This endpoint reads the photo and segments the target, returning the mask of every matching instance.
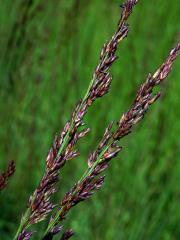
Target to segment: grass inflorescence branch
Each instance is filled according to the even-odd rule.
[[[17,231],[13,240],[28,240],[33,236],[33,232],[29,228],[50,216],[50,220],[44,233],[43,240],[51,240],[62,231],[62,223],[71,209],[80,202],[89,199],[91,195],[102,187],[105,177],[104,172],[109,166],[111,159],[115,158],[122,149],[120,145],[120,140],[131,132],[136,124],[141,121],[150,106],[160,97],[160,93],[154,94],[153,90],[158,85],[169,75],[172,65],[180,50],[180,44],[177,44],[175,48],[171,50],[170,54],[165,61],[154,74],[149,74],[145,82],[138,89],[136,97],[128,111],[123,114],[116,126],[113,122],[108,125],[100,142],[97,147],[89,156],[87,163],[87,168],[83,175],[65,195],[61,201],[56,205],[57,209],[52,201],[53,194],[58,190],[57,187],[61,170],[68,161],[75,158],[79,155],[76,145],[79,140],[87,135],[90,130],[84,122],[84,118],[89,108],[97,99],[102,97],[109,92],[112,80],[111,69],[112,65],[117,59],[116,53],[120,42],[127,37],[129,29],[127,21],[132,12],[134,7],[138,2],[138,0],[127,0],[121,7],[121,12],[117,27],[113,35],[109,41],[105,43],[100,54],[99,61],[95,70],[91,81],[84,97],[79,101],[74,110],[69,121],[67,121],[61,132],[57,134],[53,142],[52,146],[47,155],[45,169],[43,176],[40,181],[38,186],[32,194],[29,199],[28,205],[27,209],[23,215]],[[4,188],[9,178],[15,169],[13,163],[9,165],[7,172],[0,176],[0,189]],[[74,234],[72,230],[65,230],[60,239],[65,240],[71,238]]]
[[[60,209],[57,211],[56,215],[52,218],[46,231],[45,238],[42,240],[45,240],[49,233],[59,224],[64,220],[67,214],[73,206],[77,205],[80,202],[86,200],[96,191],[100,189],[104,181],[105,176],[100,175],[108,168],[111,159],[115,158],[122,149],[119,145],[120,140],[131,132],[134,125],[135,125],[143,118],[149,107],[151,105],[160,97],[160,93],[153,94],[153,89],[158,85],[168,76],[171,71],[172,65],[178,54],[180,50],[180,44],[178,44],[170,53],[166,60],[158,69],[153,75],[149,74],[146,81],[141,85],[137,92],[137,95],[132,105],[128,111],[121,117],[114,131],[112,129],[113,125],[111,122],[106,129],[104,134],[97,148],[90,156],[88,160],[88,168],[85,173],[79,181],[72,187],[70,191],[66,193],[60,205]]]
[[[22,218],[21,222],[14,239],[18,239],[18,237],[23,235],[24,233],[28,234],[27,229],[31,226],[45,219],[48,215],[53,210],[54,206],[51,200],[52,195],[56,192],[56,185],[59,180],[59,174],[60,170],[65,164],[69,160],[74,158],[78,155],[78,151],[74,148],[78,140],[86,135],[90,130],[89,128],[85,128],[84,125],[83,119],[88,109],[93,103],[97,99],[103,96],[108,93],[112,79],[110,68],[117,58],[116,53],[118,45],[128,34],[128,26],[126,23],[126,21],[130,15],[134,6],[138,1],[136,0],[128,0],[122,7],[121,15],[115,32],[111,39],[105,44],[101,52],[99,62],[94,72],[92,80],[84,97],[77,105],[72,115],[71,120],[66,123],[65,126],[60,134],[56,136],[53,145],[48,154],[46,161],[46,166],[45,173],[41,180],[39,185],[32,195],[29,200],[28,208]]]
[[[0,191],[1,191],[6,187],[11,176],[14,174],[15,170],[15,165],[14,161],[10,161],[8,164],[8,166],[6,170],[2,173],[0,175]]]

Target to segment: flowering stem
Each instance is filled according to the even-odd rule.
[[[160,96],[160,93],[153,95],[153,89],[158,85],[168,76],[171,71],[173,62],[174,62],[180,50],[180,44],[177,44],[175,48],[172,49],[169,55],[166,60],[158,69],[153,75],[150,74],[144,83],[140,87],[137,92],[136,97],[132,105],[128,111],[122,115],[118,123],[117,128],[113,134],[112,130],[112,124],[107,128],[103,137],[97,149],[93,154],[95,153],[95,157],[91,159],[89,167],[85,172],[78,182],[67,195],[63,200],[60,208],[55,215],[53,219],[49,224],[45,232],[45,236],[52,231],[54,227],[60,223],[63,219],[65,215],[69,212],[70,208],[75,205],[79,201],[84,200],[88,198],[88,194],[92,194],[92,190],[97,189],[102,186],[101,182],[97,188],[97,186],[90,186],[86,188],[84,194],[80,192],[83,191],[83,184],[88,186],[88,177],[91,178],[91,177],[95,179],[102,171],[96,171],[96,167],[103,162],[107,163],[110,159],[114,158],[121,149],[122,148],[118,148],[117,143],[122,138],[129,134],[132,130],[133,126],[137,124],[142,119],[149,108]],[[75,197],[78,192],[80,197],[76,199]],[[96,182],[90,182],[95,185],[98,183]]]
[[[16,240],[21,232],[25,227],[26,229],[31,226],[29,225],[28,224],[29,219],[31,212],[31,211],[30,207],[28,207],[22,218],[22,219],[17,231],[13,240]],[[72,119],[70,127],[65,137],[64,136],[64,140],[58,152],[57,157],[61,155],[66,148],[68,144],[70,136],[70,134],[73,128],[74,128],[74,124],[75,124],[73,120],[74,119]],[[79,107],[79,110],[83,104],[86,100],[89,94],[89,92],[94,82],[94,78],[93,78],[90,83],[88,87],[88,89],[84,97],[82,102]],[[32,201],[34,200],[32,197]],[[78,114],[77,112],[76,116]]]
[[[86,134],[88,129],[84,129],[84,133],[78,133],[77,129],[83,125],[83,119],[86,113],[88,107],[98,98],[103,96],[108,93],[110,86],[112,78],[110,68],[117,58],[116,53],[118,45],[124,38],[126,38],[129,30],[126,22],[132,12],[133,8],[139,0],[127,0],[123,5],[121,14],[116,31],[109,41],[105,44],[101,52],[100,57],[100,61],[95,71],[86,93],[84,97],[81,102],[76,109],[70,122],[68,122],[68,126],[64,128],[62,134],[61,143],[55,142],[58,146],[54,147],[48,156],[46,168],[44,176],[42,178],[38,187],[34,192],[30,199],[28,208],[24,215],[23,220],[20,225],[14,239],[15,240],[17,239],[19,234],[26,229],[31,225],[39,222],[45,219],[49,213],[53,209],[53,205],[50,200],[52,195],[56,190],[55,186],[58,180],[59,171],[60,169],[68,159],[68,153],[73,155],[71,151],[78,139]],[[99,162],[103,153],[102,151],[102,155],[100,154],[98,159],[93,164],[85,173],[80,180],[79,183],[83,182],[86,177],[91,174],[93,170]],[[57,213],[54,222],[56,222],[56,219],[60,213]],[[49,229],[53,228],[49,225]]]

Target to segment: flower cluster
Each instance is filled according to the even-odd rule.
[[[14,174],[15,170],[15,165],[14,161],[10,161],[6,170],[7,171],[5,171],[1,174],[0,175],[0,191],[3,190],[6,186],[8,182],[10,177]]]
[[[87,92],[84,97],[77,105],[72,115],[71,120],[67,122],[61,134],[57,135],[54,141],[53,145],[48,154],[46,161],[46,166],[45,173],[41,180],[39,185],[36,189],[32,195],[29,200],[28,208],[22,219],[20,229],[15,238],[28,228],[28,227],[45,219],[55,206],[51,201],[51,196],[56,190],[56,185],[59,180],[59,174],[60,169],[64,166],[67,161],[74,158],[78,155],[78,151],[74,148],[78,140],[86,135],[90,130],[89,128],[85,128],[84,125],[83,119],[88,109],[96,99],[103,96],[108,93],[110,86],[112,78],[110,71],[110,68],[115,60],[117,59],[116,54],[117,48],[119,43],[127,36],[128,32],[128,26],[126,22],[132,11],[133,6],[138,2],[128,0],[123,6],[121,16],[116,30],[110,41],[105,44],[102,50],[100,55],[100,59],[98,65],[95,70],[93,77]]]
[[[46,163],[45,172],[37,188],[29,199],[28,208],[21,220],[21,223],[15,236],[14,240],[28,240],[32,237],[32,232],[28,231],[28,228],[44,219],[51,214],[50,220],[44,235],[43,240],[52,240],[62,229],[61,223],[66,217],[70,209],[82,201],[89,199],[91,195],[102,187],[105,176],[100,175],[108,168],[111,159],[115,158],[122,149],[119,145],[120,139],[129,134],[137,123],[143,118],[149,107],[152,104],[160,97],[160,93],[154,95],[152,90],[165,79],[171,71],[172,65],[178,54],[180,49],[179,43],[170,53],[167,59],[153,75],[149,74],[148,78],[139,88],[135,99],[129,110],[121,117],[116,126],[112,123],[107,127],[103,136],[95,151],[91,153],[88,159],[88,167],[81,179],[67,192],[54,214],[53,210],[55,206],[51,201],[52,196],[57,190],[57,184],[59,180],[60,171],[69,160],[73,159],[79,155],[76,144],[80,139],[87,135],[90,129],[85,127],[84,118],[90,106],[99,98],[108,93],[112,80],[111,71],[111,67],[117,58],[116,54],[119,43],[127,36],[129,29],[126,22],[131,14],[134,6],[138,3],[138,0],[127,0],[122,6],[120,18],[115,32],[109,41],[104,45],[100,55],[99,63],[95,69],[92,80],[84,97],[76,106],[69,121],[65,125],[61,133],[56,136],[46,159]],[[9,166],[7,172],[0,177],[0,189],[5,185],[8,179],[13,174],[13,165]],[[73,234],[73,230],[66,230],[62,236],[61,240],[69,239]]]

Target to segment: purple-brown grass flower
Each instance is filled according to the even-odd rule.
[[[69,230],[66,230],[60,239],[61,240],[67,240],[71,238],[74,234],[74,233],[72,229],[67,229]]]
[[[32,233],[25,230],[23,230],[19,235],[17,239],[20,240],[29,240],[31,238],[32,234]]]
[[[15,165],[14,161],[10,161],[6,170],[1,174],[0,175],[0,191],[4,189],[7,185],[10,178],[14,173],[15,171]]]

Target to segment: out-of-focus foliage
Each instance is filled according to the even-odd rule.
[[[120,1],[100,0],[55,0],[51,1],[29,0],[0,0],[0,160],[0,169],[4,169],[9,159],[16,160],[17,170],[9,186],[0,196],[0,240],[10,239],[17,228],[21,215],[25,210],[29,195],[37,185],[43,173],[46,155],[56,132],[60,131],[63,125],[68,118],[75,104],[86,90],[98,60],[100,50],[105,40],[109,38],[113,32],[118,18]],[[180,125],[179,121],[180,113],[180,70],[180,60],[175,65],[172,73],[163,86],[161,99],[150,111],[144,120],[131,136],[122,142],[124,149],[108,171],[104,188],[93,199],[74,208],[68,218],[67,225],[75,230],[76,234],[74,239],[101,240],[119,239],[124,240],[176,240],[180,238],[180,230],[178,226],[180,220],[179,197],[180,167]],[[91,108],[86,119],[87,124],[91,127],[92,131],[79,145],[81,156],[77,159],[68,163],[62,173],[59,188],[59,192],[56,196],[57,201],[81,175],[86,167],[88,154],[97,144],[106,126],[111,120],[118,119],[122,112],[127,110],[133,99],[137,87],[146,77],[148,72],[152,72],[163,62],[169,51],[179,39],[179,17],[180,7],[179,0],[167,1],[159,0],[140,1],[130,19],[131,30],[127,38],[118,49],[119,59],[113,67],[113,82],[111,91],[108,96],[99,101]],[[38,228],[40,236],[44,226],[40,224]]]

